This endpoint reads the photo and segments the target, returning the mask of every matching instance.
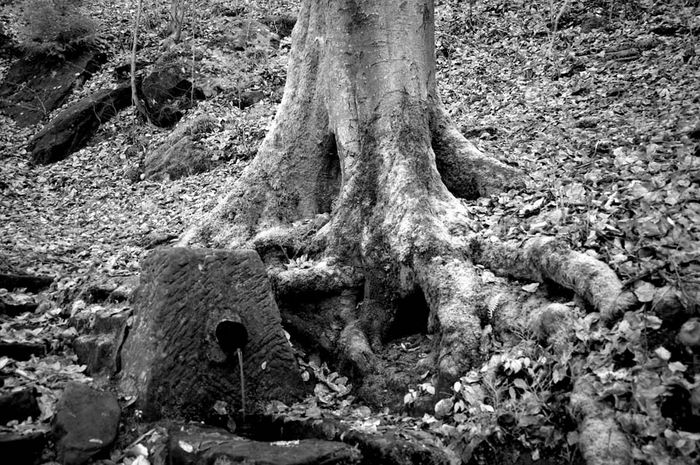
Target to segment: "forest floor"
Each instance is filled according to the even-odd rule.
[[[602,400],[610,405],[633,446],[634,458],[640,463],[694,463],[700,456],[700,357],[676,338],[682,324],[700,314],[700,8],[697,1],[534,1],[478,0],[471,6],[457,0],[441,0],[436,8],[438,83],[444,104],[465,135],[484,151],[520,167],[528,174],[528,188],[464,203],[478,224],[501,239],[525,239],[534,235],[554,236],[610,265],[639,298],[641,306],[610,328],[598,324],[594,314],[581,318],[569,347],[557,356],[526,334],[517,345],[494,344],[495,359],[466,375],[442,410],[417,416],[406,415],[416,398],[431,395],[431,384],[422,376],[406,387],[406,411],[367,410],[332,389],[319,388],[315,396],[287,411],[301,416],[346,415],[370,431],[391,423],[427,431],[467,462],[475,457],[488,457],[494,442],[507,435],[535,460],[550,454],[576,462],[576,427],[564,412],[573,374],[585,369],[595,374]],[[50,303],[44,311],[12,319],[0,316],[0,339],[53,340],[54,350],[48,358],[20,362],[0,357],[6,389],[29,384],[38,386],[43,398],[41,418],[1,428],[26,431],[47,428],[59,390],[69,379],[87,379],[68,347],[75,334],[65,322],[71,308],[61,308],[55,297],[98,277],[110,278],[136,275],[153,237],[177,237],[195,218],[212,209],[255,152],[273,118],[291,42],[283,38],[278,48],[232,51],[221,40],[231,2],[216,0],[194,10],[185,28],[182,52],[193,56],[194,83],[217,79],[223,88],[260,89],[269,97],[244,111],[232,105],[232,92],[222,92],[189,110],[180,124],[206,114],[216,119],[218,127],[201,141],[219,163],[212,171],[169,181],[133,181],[145,155],[163,143],[171,131],[142,124],[131,107],[101,127],[88,146],[55,164],[34,167],[29,161],[25,144],[42,127],[20,128],[0,114],[0,272],[15,269],[59,278],[45,297]],[[100,0],[83,7],[109,45],[110,61],[72,95],[67,105],[102,88],[115,86],[114,68],[129,61],[134,1]],[[168,2],[161,0],[146,8],[140,60],[155,61],[166,33]],[[295,13],[295,2],[258,0],[235,2],[247,18]],[[412,338],[392,342],[389,349],[410,358],[425,341]],[[668,295],[674,295],[682,310],[664,316],[656,306]],[[0,18],[11,33],[19,13],[9,7]],[[310,368],[329,387],[338,378],[315,364]],[[0,58],[0,80],[11,63]],[[528,293],[537,288],[523,282]]]

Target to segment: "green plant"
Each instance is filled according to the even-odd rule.
[[[94,21],[80,13],[79,8],[83,0],[25,0],[24,5],[24,26],[20,32],[22,44],[29,52],[39,54],[50,54],[61,55],[67,52],[92,44],[95,39],[95,25]]]

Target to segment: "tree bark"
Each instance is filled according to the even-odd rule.
[[[289,256],[303,252],[317,258],[352,267],[364,276],[364,299],[381,304],[387,317],[379,320],[386,327],[401,309],[395,303],[402,297],[422,292],[430,309],[428,329],[438,334],[435,353],[439,371],[446,380],[456,377],[477,358],[483,309],[481,282],[472,261],[474,252],[493,261],[498,254],[489,252],[494,242],[476,235],[470,226],[470,218],[459,197],[474,198],[525,185],[520,171],[480,152],[456,130],[441,103],[435,82],[434,29],[434,1],[304,0],[292,38],[292,49],[284,96],[274,123],[259,152],[218,207],[183,236],[181,242],[230,247],[252,245],[269,252],[271,240]],[[376,318],[364,314],[359,306],[357,318],[349,320],[341,338],[348,359],[363,367],[360,371],[371,371],[372,354],[366,331],[358,322]],[[578,281],[549,275],[549,267],[534,277],[569,283]]]

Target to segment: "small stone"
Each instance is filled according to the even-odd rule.
[[[116,396],[112,393],[99,391],[81,383],[74,382],[67,385],[62,397],[58,404],[53,426],[53,433],[56,438],[58,461],[65,465],[80,465],[86,463],[93,457],[109,448],[115,440],[120,416],[120,410]]]
[[[687,347],[694,349],[700,348],[700,319],[696,318],[691,318],[683,324],[680,330],[678,337],[679,341]]]

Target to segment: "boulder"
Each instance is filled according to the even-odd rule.
[[[214,118],[207,116],[202,116],[179,126],[165,141],[162,145],[146,156],[144,164],[144,178],[158,180],[166,178],[173,180],[185,176],[207,171],[215,166],[216,162],[212,158],[210,152],[205,145],[200,142],[201,137],[213,131],[217,123]]]
[[[40,410],[37,400],[37,392],[35,388],[24,388],[17,391],[0,394],[0,424],[5,424],[12,420],[23,421],[29,417],[38,418],[40,414]]]
[[[124,84],[114,89],[98,91],[98,92],[77,102],[66,109],[42,129],[29,143],[28,148],[33,162],[39,164],[47,164],[59,161],[67,157],[84,146],[95,133],[100,125],[114,116],[121,110],[131,105],[131,90],[129,84]]]
[[[243,463],[251,465],[330,465],[339,464],[348,465],[360,463],[362,457],[357,449],[341,442],[335,442],[316,439],[308,439],[272,442],[263,442],[246,439],[230,434],[223,430],[187,425],[171,432],[168,444],[168,457],[171,465],[206,465],[216,463]]]
[[[193,83],[189,79],[191,70],[187,64],[181,63],[172,63],[160,67],[144,78],[140,88],[140,93],[146,113],[152,123],[161,127],[170,127],[177,123],[183,115],[183,111],[193,106],[195,100],[204,99],[204,94],[199,88],[193,88]]]
[[[21,126],[28,126],[38,123],[52,111],[62,105],[75,87],[80,85],[97,71],[106,58],[104,54],[91,50],[84,50],[65,59],[54,55],[45,56],[41,55],[22,58],[12,65],[0,87],[0,111],[11,117]]]
[[[240,373],[236,348],[242,348],[245,400],[248,414],[266,400],[277,399],[287,402],[299,399],[305,390],[294,355],[281,326],[281,320],[262,261],[254,250],[222,250],[175,248],[162,248],[152,251],[142,264],[141,283],[133,298],[134,322],[121,352],[122,370],[120,386],[124,394],[137,396],[136,407],[143,411],[144,419],[154,419],[163,417],[205,420],[223,411],[232,413],[242,409]]]
[[[116,438],[120,415],[120,409],[116,397],[113,393],[99,391],[81,383],[73,382],[68,384],[57,406],[56,414],[54,418],[53,429],[56,445],[58,462],[67,465],[80,465],[86,463],[92,458],[109,449]]]

